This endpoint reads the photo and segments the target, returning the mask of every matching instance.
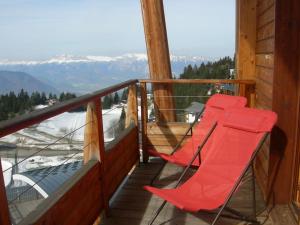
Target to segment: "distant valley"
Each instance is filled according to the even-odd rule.
[[[0,61],[0,71],[13,71],[27,73],[28,76],[31,76],[36,79],[36,82],[31,82],[31,80],[21,76],[19,82],[16,79],[16,74],[11,77],[12,81],[6,82],[0,79],[0,88],[1,92],[9,90],[18,90],[20,85],[24,85],[24,89],[27,88],[29,92],[34,89],[35,85],[39,86],[41,90],[38,91],[53,92],[60,92],[64,91],[73,92],[78,94],[82,94],[97,90],[129,79],[134,79],[147,78],[149,73],[148,71],[147,56],[144,54],[127,54],[115,57],[95,56],[77,57],[66,55],[60,56],[49,60],[41,61]],[[209,60],[202,57],[171,56],[172,70],[175,76],[183,72],[184,67],[190,64],[200,64]],[[13,88],[10,83],[18,84]]]

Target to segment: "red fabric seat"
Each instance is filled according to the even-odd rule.
[[[256,149],[266,132],[270,132],[277,120],[277,115],[270,111],[265,111],[261,110],[244,108],[245,109],[235,109],[226,111],[224,117],[220,119],[214,133],[214,137],[207,142],[203,149],[208,153],[203,160],[201,166],[193,176],[186,182],[177,188],[173,189],[160,189],[148,186],[143,187],[147,190],[171,203],[177,207],[184,210],[194,212],[201,210],[211,210],[216,209],[223,205],[227,198],[248,164]]]
[[[232,108],[240,108],[245,107],[247,103],[247,99],[243,97],[238,96],[234,96],[219,94],[215,94],[208,100],[205,106],[205,111],[203,112],[203,116],[198,124],[196,124],[193,130],[193,135],[187,139],[186,143],[179,149],[175,153],[171,155],[160,153],[153,149],[149,149],[148,151],[150,155],[160,157],[169,162],[183,166],[186,166],[189,162],[194,154],[197,150],[199,145],[203,140],[215,122],[219,120],[224,114],[224,110]],[[200,162],[199,157],[193,162],[193,166],[199,166]],[[204,158],[206,153],[204,150],[201,155],[201,158]]]

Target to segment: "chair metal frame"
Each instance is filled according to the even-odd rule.
[[[195,119],[190,125],[189,128],[181,139],[174,148],[170,155],[172,155],[178,150],[185,139],[188,135],[190,131],[191,133],[191,137],[193,134],[193,128],[196,123],[202,115],[205,109],[205,107],[203,107],[200,112],[196,114]],[[154,186],[153,185],[154,182],[161,173],[165,166],[168,162],[167,160],[164,160],[162,165],[161,167],[152,179],[151,178],[150,185]]]
[[[216,214],[215,219],[209,224],[215,225],[220,218],[221,217],[229,218],[252,223],[253,224],[260,224],[256,217],[256,197],[255,190],[256,192],[255,183],[255,178],[253,162],[263,145],[270,133],[271,132],[265,132],[246,166],[227,197],[223,205],[215,212],[204,210],[198,212],[203,212],[211,214]],[[244,215],[236,210],[232,209],[227,206],[236,191],[240,185],[243,179],[250,167],[251,167],[252,171],[251,170],[252,178],[252,201],[253,213],[252,217]],[[212,129],[205,138],[202,144],[198,147],[198,151],[194,155],[189,164],[185,169],[176,184],[174,188],[178,187],[188,170],[191,166],[196,157],[201,154],[201,151],[208,140],[210,135],[211,135],[216,126],[216,122]],[[167,202],[165,199],[164,201],[155,213],[151,220],[147,224],[152,225],[155,220],[163,209]],[[222,215],[223,211],[228,211],[231,215],[225,214]]]

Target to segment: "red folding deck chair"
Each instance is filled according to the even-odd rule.
[[[254,209],[255,218],[250,218],[241,214],[241,213],[226,207],[232,196],[239,186],[246,172],[251,166],[254,159],[277,120],[277,115],[271,111],[243,108],[245,109],[234,109],[226,112],[224,118],[220,119],[217,126],[214,131],[214,135],[213,139],[209,139],[202,149],[208,153],[202,161],[201,166],[191,178],[179,187],[180,180],[174,189],[160,189],[148,186],[143,188],[166,200],[156,213],[150,224],[152,224],[159,213],[166,203],[166,201],[183,210],[192,212],[218,210],[216,216],[211,224],[215,224],[224,210],[232,214],[232,218],[248,221],[257,224],[255,208]],[[253,198],[255,202],[255,187],[254,185]],[[200,148],[196,155],[202,150]],[[253,186],[254,184],[254,175],[253,177]]]
[[[147,151],[151,154],[149,155],[160,157],[165,160],[169,162],[183,166],[187,166],[189,161],[197,150],[199,145],[204,139],[209,132],[215,122],[219,120],[223,115],[225,110],[232,108],[240,108],[245,107],[247,103],[247,99],[245,97],[237,96],[233,96],[221,94],[215,94],[208,100],[205,106],[205,110],[203,111],[203,115],[199,123],[195,125],[193,132],[191,137],[189,137],[185,144],[179,148],[175,147],[174,151],[170,154],[160,153],[155,150],[151,149]],[[199,166],[200,162],[198,158],[191,164],[194,166]],[[206,153],[207,152],[203,151],[201,156],[204,158]],[[198,118],[197,116],[194,122],[197,122]],[[176,146],[180,146],[181,142],[180,143]],[[184,136],[182,140],[184,140]]]

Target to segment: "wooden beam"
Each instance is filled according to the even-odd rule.
[[[163,2],[162,0],[141,0],[142,9],[144,26],[145,35],[148,57],[150,76],[152,79],[156,79],[160,80],[165,79],[171,79],[172,75],[170,61],[170,57],[168,43],[164,11]],[[159,109],[174,109],[174,104],[172,98],[160,98],[163,96],[171,96],[173,95],[171,86],[164,84],[153,84],[154,98],[157,119],[160,121],[175,121],[175,115],[174,111],[159,111]]]
[[[3,225],[9,225],[11,224],[10,220],[10,216],[9,212],[7,199],[6,195],[6,191],[5,187],[4,178],[2,170],[1,157],[0,160],[0,169],[1,173],[0,178],[0,203],[1,207],[0,214],[0,224]]]
[[[242,79],[255,79],[255,58],[256,46],[256,8],[257,0],[236,0],[237,6],[237,12],[236,35],[236,68],[237,78]]]
[[[166,79],[162,80],[150,79],[142,79],[144,80],[139,80],[140,83],[145,83],[164,84],[238,84],[255,85],[255,80],[235,79],[232,80],[228,79]]]
[[[297,145],[299,141],[297,138],[297,130],[299,121],[299,109],[297,103],[300,89],[299,84],[299,76],[300,30],[299,26],[300,22],[300,0],[276,0],[275,21],[275,45],[273,99],[273,109],[278,115],[277,129],[271,137],[271,150],[269,172],[273,176],[269,176],[269,187],[271,195],[274,199],[275,203],[282,204],[290,203],[292,200],[292,194],[293,184],[296,180],[292,172],[298,168],[295,168],[295,162]]]

